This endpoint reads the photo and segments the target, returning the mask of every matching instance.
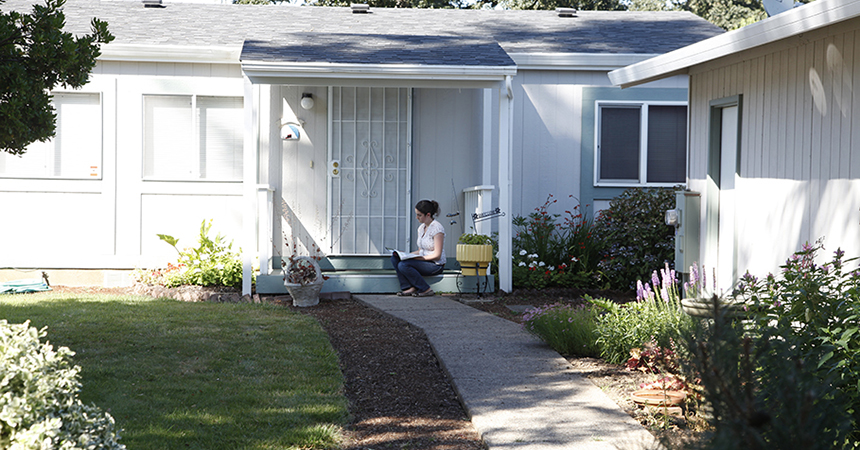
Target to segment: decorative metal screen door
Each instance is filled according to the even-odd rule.
[[[411,130],[411,94],[407,88],[374,88],[332,87],[330,97],[330,153],[329,157],[330,201],[330,254],[353,255],[377,255],[385,253],[385,247],[409,249],[409,226],[413,211],[410,202]]]

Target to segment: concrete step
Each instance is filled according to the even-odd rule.
[[[394,293],[400,290],[398,278],[393,270],[344,270],[342,271],[323,271],[324,275],[330,277],[325,282],[322,289],[322,293],[347,291],[354,293]],[[434,291],[442,293],[479,293],[494,292],[495,281],[492,275],[481,277],[461,275],[459,271],[445,271],[439,275],[424,278]],[[262,294],[283,294],[287,292],[283,282],[283,272],[279,270],[267,275],[261,275],[257,277],[256,286],[256,292]]]

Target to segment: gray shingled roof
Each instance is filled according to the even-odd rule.
[[[581,11],[573,18],[561,18],[553,11],[392,9],[372,8],[370,14],[353,14],[349,8],[168,3],[162,8],[144,8],[141,2],[129,0],[68,0],[65,7],[68,31],[79,33],[88,32],[90,19],[94,17],[107,21],[117,43],[210,46],[244,46],[242,60],[293,62],[400,63],[441,65],[479,65],[502,66],[513,65],[509,53],[630,53],[651,54],[664,53],[719,34],[723,30],[692,14],[683,12],[619,12]],[[8,0],[0,9],[23,9],[32,0]]]

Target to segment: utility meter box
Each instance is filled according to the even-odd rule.
[[[700,202],[701,196],[698,192],[686,191],[678,191],[676,195],[676,209],[666,211],[666,224],[675,227],[675,270],[679,273],[688,273],[691,265],[699,260],[700,216]]]

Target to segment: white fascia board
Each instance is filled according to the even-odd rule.
[[[111,44],[101,46],[101,54],[98,59],[104,61],[164,62],[181,63],[238,64],[242,46],[182,46],[159,45],[123,44]]]
[[[746,50],[857,17],[860,13],[860,2],[852,0],[818,0],[747,26],[620,69],[609,72],[610,81],[616,86],[629,87],[674,75],[687,73],[690,67]]]
[[[602,53],[513,53],[509,52],[509,56],[514,60],[520,70],[573,70],[596,71],[607,71],[616,69],[640,62],[659,55],[660,54]]]
[[[325,63],[243,62],[242,67],[244,73],[252,80],[305,80],[310,79],[331,80],[342,79],[387,81],[385,80],[430,81],[496,82],[503,81],[507,75],[516,75],[517,66],[443,66],[395,64],[347,64]]]

